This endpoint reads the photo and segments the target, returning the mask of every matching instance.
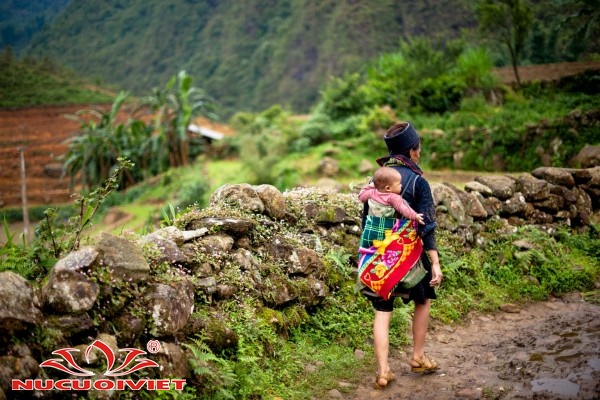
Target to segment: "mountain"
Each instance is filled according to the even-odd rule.
[[[229,115],[236,110],[260,111],[274,104],[280,104],[294,112],[307,112],[319,97],[319,91],[330,77],[359,70],[382,53],[397,51],[400,41],[422,36],[443,42],[460,37],[473,44],[485,43],[496,66],[507,65],[510,61],[505,45],[499,42],[484,41],[476,32],[477,24],[473,9],[474,1],[465,0],[189,0],[4,0],[0,5],[0,47],[10,45],[18,57],[31,56],[67,66],[84,78],[121,87],[137,95],[149,95],[154,87],[161,87],[182,68],[194,77],[194,85],[204,89],[221,103],[221,115]],[[535,17],[521,60],[522,65],[596,59],[600,53],[600,9],[596,5],[597,0],[524,0],[534,8]]]
[[[52,22],[53,18],[63,10],[68,4],[70,0],[3,0],[0,3],[0,48],[11,47],[11,48],[20,49],[26,46],[34,34],[48,24]]]
[[[305,112],[313,105],[324,82],[331,76],[358,69],[379,54],[397,49],[400,40],[422,35],[447,39],[459,36],[461,29],[476,26],[469,1],[455,0],[395,0],[324,0],[320,1],[298,0],[132,0],[128,1],[118,0],[80,0],[71,2],[53,22],[37,33],[24,53],[38,57],[47,57],[64,64],[84,76],[119,85],[139,95],[149,94],[153,87],[161,86],[179,70],[184,69],[194,77],[194,85],[204,89],[221,103],[224,111],[243,110],[257,111],[277,103],[299,112]]]

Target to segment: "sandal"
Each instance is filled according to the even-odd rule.
[[[391,372],[387,374],[377,375],[374,385],[374,389],[380,390],[384,389],[388,384],[396,379],[395,375]],[[381,384],[379,383],[380,379],[384,380],[387,382],[385,384]]]
[[[438,369],[438,364],[432,359],[428,359],[425,355],[420,359],[413,358],[410,363],[411,369],[412,372],[425,373],[432,372]]]

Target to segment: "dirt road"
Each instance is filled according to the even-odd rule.
[[[408,365],[408,354],[396,349],[391,351],[391,366],[398,378],[382,391],[372,389],[375,374],[365,378],[353,393],[343,395],[335,389],[330,392],[331,397],[349,400],[381,399],[443,400],[454,399],[541,399],[548,400],[581,399],[600,399],[600,307],[583,301],[579,294],[572,294],[563,298],[545,302],[536,302],[510,312],[501,312],[491,315],[473,315],[465,325],[453,328],[446,326],[432,326],[428,335],[427,353],[439,363],[441,368],[435,373],[423,375],[410,372]]]

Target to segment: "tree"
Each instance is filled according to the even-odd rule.
[[[598,40],[598,34],[600,34],[600,7],[598,7],[597,0],[562,0],[558,2],[558,14],[561,16],[558,28],[559,30],[569,32],[569,39],[567,43],[567,48],[568,56],[576,60],[580,54],[586,52],[586,48],[590,45],[590,40],[594,39],[597,46]]]
[[[158,133],[158,140],[163,146],[152,146],[161,153],[155,154],[159,160],[167,160],[170,167],[184,166],[189,164],[190,146],[188,127],[194,117],[201,115],[213,117],[214,101],[205,94],[203,90],[192,86],[192,77],[184,71],[180,71],[177,76],[173,76],[166,85],[164,89],[154,89],[154,95],[144,99],[143,104],[149,107],[154,116],[154,128]]]
[[[524,48],[527,37],[531,29],[533,22],[533,11],[529,4],[524,0],[478,0],[476,4],[475,9],[478,20],[480,31],[485,35],[504,44],[508,49],[517,84],[521,85],[518,69],[519,58]]]
[[[121,91],[115,100],[110,110],[106,112],[94,109],[82,110],[70,117],[78,120],[81,124],[79,134],[70,140],[64,160],[63,168],[70,177],[72,182],[80,174],[82,186],[90,190],[96,188],[109,178],[117,163],[117,159],[122,156],[132,156],[126,150],[139,147],[137,143],[131,143],[132,137],[128,133],[127,126],[118,122],[118,115],[129,94]],[[126,179],[129,183],[133,183],[134,179],[128,171],[123,172],[127,175],[118,177],[123,188],[125,181],[120,181]]]

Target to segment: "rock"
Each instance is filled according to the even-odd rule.
[[[493,194],[492,189],[485,185],[476,181],[471,181],[473,182],[467,182],[465,185],[465,190],[468,192],[475,192],[479,193],[484,196],[487,197],[491,196]]]
[[[550,215],[541,210],[533,209],[531,212],[526,215],[527,219],[532,223],[540,225],[547,224],[549,224],[553,222],[554,218]]]
[[[278,275],[272,275],[269,277],[270,283],[269,287],[262,291],[262,296],[265,303],[271,306],[275,306],[279,307],[298,299],[298,294],[295,290],[290,281]]]
[[[513,245],[514,246],[520,249],[526,250],[530,250],[534,248],[533,244],[525,240],[517,240],[512,243]]]
[[[276,220],[283,219],[286,214],[287,210],[286,206],[285,199],[281,193],[276,187],[269,185],[263,184],[265,185],[254,186],[255,190],[259,196],[264,205],[265,209],[265,214],[270,217]]]
[[[123,314],[112,321],[117,331],[116,337],[118,344],[122,347],[132,347],[140,336],[146,326],[146,321],[142,317],[129,314]]]
[[[482,202],[481,202],[488,216],[493,216],[497,214],[502,208],[502,202],[498,199],[494,197],[490,197],[488,198],[484,198]]]
[[[216,280],[215,278],[211,276],[212,277],[208,277],[196,280],[194,285],[196,289],[197,289],[207,294],[212,294],[216,292],[217,290],[217,285]]]
[[[521,191],[523,195],[528,202],[541,200],[545,199],[549,196],[550,192],[550,185],[546,181],[539,179],[530,174],[524,173],[517,178],[518,190]]]
[[[11,388],[11,382],[13,379],[24,380],[36,377],[39,371],[39,363],[31,356],[17,357],[10,355],[6,355],[4,356],[0,356],[0,388],[3,392],[7,392],[13,394],[10,390]]]
[[[594,168],[586,170],[589,171],[590,177],[589,181],[586,183],[590,186],[596,188],[600,188],[600,167],[596,167]]]
[[[214,205],[222,202],[252,213],[261,214],[265,211],[265,206],[253,186],[245,183],[240,184],[227,184],[218,188],[210,198],[210,205]]]
[[[506,313],[520,313],[520,309],[517,305],[510,303],[507,303],[500,305],[500,310]]]
[[[523,195],[519,192],[513,194],[510,199],[505,200],[502,204],[502,213],[508,215],[517,215],[524,214],[527,208],[527,204]]]
[[[205,235],[209,232],[207,228],[201,228],[199,229],[182,231],[182,235],[184,239],[184,242],[187,242],[192,241]]]
[[[320,161],[317,169],[320,174],[327,177],[332,177],[337,175],[339,171],[338,161],[330,157],[323,157]]]
[[[106,232],[101,232],[98,238],[95,248],[99,254],[98,259],[101,265],[106,267],[109,271],[114,279],[137,282],[146,280],[150,272],[150,268],[140,248],[124,238],[118,237]]]
[[[461,201],[468,216],[469,216],[477,220],[483,220],[487,219],[488,215],[486,210],[479,198],[475,193],[469,192],[459,192],[458,194]]]
[[[192,220],[187,224],[186,229],[198,229],[207,228],[209,231],[218,232],[230,235],[234,237],[240,237],[246,235],[253,229],[255,224],[253,221],[245,219],[223,218],[203,218]]]
[[[223,316],[216,314],[205,316],[193,315],[188,322],[182,332],[186,336],[202,335],[204,341],[214,353],[221,353],[227,349],[233,349],[237,348],[239,340],[238,336],[230,327],[225,324]]]
[[[158,284],[149,289],[146,296],[151,319],[149,320],[150,334],[156,337],[160,337],[173,335],[185,326],[194,308],[194,288],[188,280],[185,279],[178,282],[174,282],[170,285]]]
[[[150,234],[145,236],[145,240],[146,239],[150,241],[155,241],[155,239],[160,238],[170,241],[176,244],[176,246],[181,246],[186,242],[186,238],[184,237],[184,233],[180,230],[173,226],[167,226],[169,227],[162,228]]]
[[[160,365],[159,374],[161,378],[165,379],[174,377],[179,379],[184,378],[190,378],[190,371],[188,365],[188,361],[184,351],[180,346],[174,343],[165,342],[161,342],[160,351],[147,357],[155,361]]]
[[[492,195],[500,200],[504,200],[510,198],[515,192],[516,184],[514,180],[506,176],[478,176],[475,180],[480,183],[488,187],[492,190]]]
[[[358,169],[359,173],[363,175],[372,173],[373,172],[375,168],[373,164],[369,161],[365,159],[362,159],[359,164]]]
[[[277,260],[285,261],[287,266],[287,273],[290,275],[299,275],[306,276],[316,271],[320,271],[325,267],[317,252],[309,248],[295,247],[290,244],[282,237],[275,237],[268,245],[268,252]]]
[[[253,257],[252,252],[247,249],[243,248],[238,248],[233,255],[235,262],[240,266],[242,270],[248,271],[254,269],[257,264]]]
[[[485,364],[490,364],[496,361],[497,359],[497,358],[493,353],[489,352],[483,354],[482,358]]]
[[[550,194],[548,198],[544,200],[535,202],[533,203],[534,207],[546,212],[555,213],[559,211],[563,207],[565,202],[563,197],[554,194]]]
[[[472,400],[476,400],[481,399],[483,394],[483,390],[480,388],[476,388],[474,389],[465,389],[459,390],[456,394],[458,397]]]
[[[563,186],[551,185],[550,189],[550,193],[558,196],[564,198],[564,205],[569,205],[575,203],[577,199],[576,192],[575,194],[576,187],[571,190]]]
[[[463,225],[467,222],[465,209],[461,200],[457,194],[454,187],[448,184],[432,184],[431,187],[432,195],[434,200],[434,204],[442,206],[452,218],[452,220],[443,219],[438,221],[442,227],[450,228],[450,230],[455,230],[459,225]]]
[[[304,205],[304,208],[307,218],[311,219],[320,224],[334,224],[341,223],[346,221],[347,217],[346,213],[344,209],[327,204],[320,205],[314,202],[309,202]]]
[[[564,169],[560,168],[550,167],[541,167],[532,171],[532,175],[537,178],[542,179],[550,183],[571,188],[575,185],[575,181],[572,175]]]
[[[160,256],[153,261],[159,264],[166,262],[172,265],[183,264],[189,261],[186,256],[180,249],[177,243],[158,234],[152,234],[145,237],[140,241],[143,243],[149,243],[153,245]],[[181,244],[184,243],[182,237]]]
[[[343,191],[346,187],[345,185],[341,183],[334,179],[325,177],[326,178],[319,178],[315,184],[315,188],[316,187],[322,190],[338,193]]]
[[[65,337],[70,338],[76,336],[81,336],[88,334],[94,330],[94,322],[90,316],[86,313],[82,314],[70,315],[50,316],[46,321],[47,326],[61,331]]]
[[[586,144],[578,153],[572,160],[572,164],[577,167],[584,168],[588,168],[598,166],[600,166],[600,146],[594,146]]]
[[[83,271],[89,268],[96,260],[98,253],[92,246],[85,246],[74,252],[67,255],[58,261],[52,269],[51,272],[51,276],[57,274]]]
[[[222,234],[217,234],[204,237],[197,242],[197,246],[199,251],[209,254],[220,255],[229,252],[233,248],[234,240],[232,237]]]
[[[216,286],[216,293],[218,298],[221,299],[229,299],[233,297],[237,292],[238,294],[238,290],[237,286],[229,284],[220,284]]]
[[[29,328],[33,325],[37,324],[41,321],[42,315],[40,311],[35,305],[35,298],[33,290],[29,282],[19,275],[9,271],[0,272],[0,331],[9,333],[9,334]]]
[[[578,188],[576,188],[573,190],[576,196],[575,206],[577,213],[577,221],[579,225],[589,225],[591,219],[592,211],[592,201],[589,195],[585,191]]]
[[[318,304],[329,295],[329,291],[325,283],[312,277],[307,278],[297,278],[295,282],[302,281],[302,279],[306,279],[306,285],[299,285],[301,289],[298,292],[298,296],[302,298],[302,302],[308,306],[313,306]]]

